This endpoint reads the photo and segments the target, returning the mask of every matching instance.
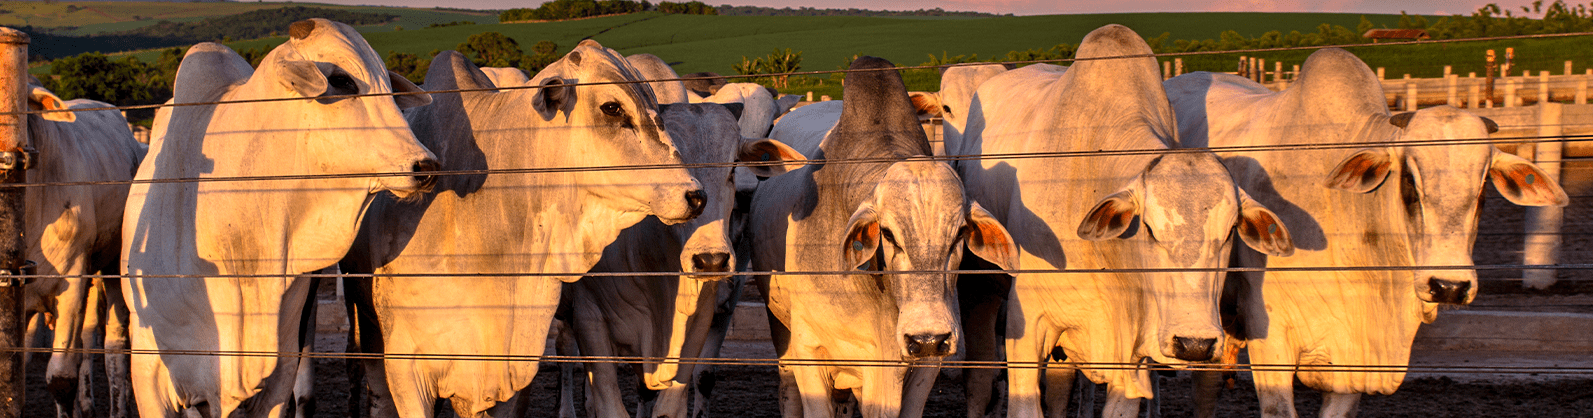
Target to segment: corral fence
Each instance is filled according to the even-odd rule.
[[[1469,107],[1472,111],[1495,120],[1503,128],[1491,138],[1466,138],[1419,143],[1321,144],[1281,147],[1246,147],[1242,150],[1306,148],[1315,149],[1378,146],[1436,146],[1489,143],[1537,162],[1558,181],[1561,161],[1593,156],[1593,106],[1585,105],[1589,74],[1553,76],[1541,73],[1530,86],[1530,79],[1505,79],[1506,89],[1500,99],[1507,107]],[[46,349],[22,348],[19,335],[5,336],[7,320],[0,318],[0,338],[16,337],[0,349],[16,359],[22,352],[72,352],[220,356],[258,356],[335,358],[401,358],[472,361],[621,362],[626,363],[657,362],[735,365],[776,365],[772,360],[627,357],[588,357],[505,355],[489,356],[217,351]],[[1314,271],[1446,269],[1497,270],[1526,270],[1528,281],[1550,279],[1557,270],[1593,270],[1593,265],[1558,263],[1559,227],[1563,215],[1554,208],[1538,209],[1525,234],[1530,237],[1524,264],[1498,265],[1381,267],[1325,266],[1304,269]],[[1593,375],[1593,368],[1565,367],[1447,366],[1289,365],[1250,364],[1173,366],[1186,369],[1259,370],[1279,369],[1372,372],[1519,373]],[[26,123],[19,122],[24,115],[52,112],[26,110],[25,65],[7,67],[7,57],[26,57],[26,36],[21,43],[11,42],[0,54],[0,87],[10,95],[0,102],[0,147],[6,147],[4,141],[25,138]],[[1384,89],[1395,97],[1391,103],[1412,109],[1423,104],[1458,104],[1458,91],[1476,91],[1476,84],[1453,75],[1439,80],[1384,80]],[[348,175],[308,175],[283,177],[170,179],[99,182],[0,184],[0,203],[13,199],[19,203],[23,189],[34,187],[67,187],[90,184],[119,184],[226,181],[263,181],[347,177],[412,176],[407,172]],[[1042,366],[998,361],[920,362],[814,359],[782,359],[778,364],[847,365],[882,367],[1010,368]],[[437,175],[531,175],[554,172],[664,169],[681,167],[770,165],[770,163],[744,163],[475,170],[433,173]],[[1043,153],[933,157],[943,161],[995,158],[1088,158],[1094,156],[1186,152],[1230,151],[1235,149],[1192,149],[1184,150],[1136,150],[1078,153]],[[109,278],[134,277],[119,275],[22,275],[21,260],[10,260],[0,251],[0,266],[9,278]],[[598,279],[607,276],[675,276],[679,273],[620,273],[561,272],[504,274],[519,277],[580,276]],[[1143,273],[1199,271],[1257,271],[1290,269],[1230,267],[1217,269],[1119,269],[1107,271]],[[1060,363],[1080,369],[1137,369],[1152,367],[1141,363]],[[952,271],[958,273],[1098,273],[1104,270],[1062,270],[996,270]],[[112,107],[117,110],[171,106],[217,106],[240,102],[210,102]],[[756,271],[738,273],[749,276],[793,274],[820,275],[850,275],[856,272],[782,272]],[[13,146],[0,151],[0,169],[10,169],[7,158],[26,158],[25,151]],[[833,70],[751,75],[755,77],[805,75],[874,70]],[[431,91],[426,94],[540,88],[534,85],[496,88]],[[1272,85],[1282,88],[1290,78],[1275,61]],[[1537,106],[1528,107],[1512,106],[1525,92],[1537,93]],[[1164,73],[1177,74],[1176,57],[1201,53],[1151,55],[1175,57],[1174,63],[1164,64]],[[0,379],[21,376],[13,369],[0,364]],[[869,163],[877,160],[826,160],[825,164]],[[1467,40],[1380,43],[1379,46],[1463,41]],[[690,77],[678,81],[750,77],[739,75],[719,77]],[[362,277],[342,274],[306,274],[302,277]],[[0,284],[0,304],[6,303],[4,293],[18,288]],[[1486,40],[1543,38],[1549,36],[1490,37]],[[1285,50],[1316,49],[1321,47],[1254,49],[1258,52]],[[407,92],[324,97],[393,96]],[[1020,61],[1013,64],[1077,61],[1071,60]],[[202,276],[148,276],[144,278],[194,278]],[[911,66],[898,69],[934,68],[947,66]],[[1556,36],[1587,36],[1593,33],[1551,35]],[[1425,93],[1427,84],[1435,86],[1431,95]],[[0,43],[6,42],[6,32],[0,31]],[[1101,59],[1140,58],[1145,56],[1097,58]],[[1575,104],[1559,104],[1556,100],[1572,100]],[[1222,55],[1248,51],[1219,51]],[[640,83],[644,80],[600,84]],[[1265,62],[1256,62],[1253,67],[1261,69]],[[247,102],[278,101],[266,98]],[[1512,91],[1509,83],[1522,84]],[[264,275],[231,277],[281,277]],[[63,111],[105,110],[101,109],[76,109]],[[9,170],[14,176],[23,170]]]

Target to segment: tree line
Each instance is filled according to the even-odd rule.
[[[941,8],[896,11],[886,10],[873,10],[852,8],[842,9],[829,8],[819,9],[811,7],[786,8],[778,8],[754,6],[742,6],[723,5],[716,7],[720,15],[733,16],[843,16],[888,17],[904,16],[921,17],[987,17],[1014,16],[1010,13],[1006,15],[967,11],[947,11]]]
[[[563,20],[608,15],[655,11],[666,13],[683,14],[714,15],[718,14],[715,8],[698,1],[685,2],[681,3],[664,1],[655,5],[646,0],[639,1],[625,0],[553,0],[542,4],[535,8],[521,8],[506,10],[499,14],[499,22],[510,22],[536,20]]]

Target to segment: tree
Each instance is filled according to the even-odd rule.
[[[518,67],[520,59],[524,54],[515,40],[497,32],[484,32],[470,36],[466,41],[456,46],[459,52],[471,58],[476,65],[483,67]]]

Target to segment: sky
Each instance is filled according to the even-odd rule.
[[[729,4],[773,7],[860,8],[879,10],[908,10],[939,7],[948,10],[973,11],[1017,15],[1152,12],[1245,11],[1290,12],[1398,13],[1404,11],[1414,14],[1467,14],[1488,3],[1496,3],[1503,7],[1518,9],[1531,3],[1527,0],[1219,0],[890,0],[703,0],[710,5]],[[501,9],[536,6],[543,0],[317,0],[328,3],[430,7],[439,6],[484,9]],[[1567,1],[1575,5],[1579,0]]]

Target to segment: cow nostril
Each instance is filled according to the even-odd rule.
[[[1173,341],[1173,347],[1176,358],[1188,361],[1204,361],[1212,358],[1216,340],[1215,338],[1199,338],[1175,337]]]
[[[730,254],[723,252],[712,252],[710,253],[701,253],[697,254],[692,257],[693,267],[700,272],[724,272],[729,271],[729,262]]]
[[[905,337],[905,344],[909,355],[916,357],[932,357],[949,355],[951,352],[950,337],[950,333],[942,334],[927,334],[909,335]]]
[[[437,161],[428,158],[415,162],[410,169],[414,173],[428,173],[440,170],[440,165]],[[419,190],[428,191],[435,185],[436,179],[436,175],[415,175],[413,178]]]
[[[701,214],[706,204],[706,194],[701,190],[693,190],[685,193],[685,198],[691,213],[691,217],[694,218]]]
[[[1428,280],[1429,287],[1428,291],[1433,303],[1454,304],[1464,304],[1471,288],[1470,281],[1457,281],[1443,280],[1433,277]]]

